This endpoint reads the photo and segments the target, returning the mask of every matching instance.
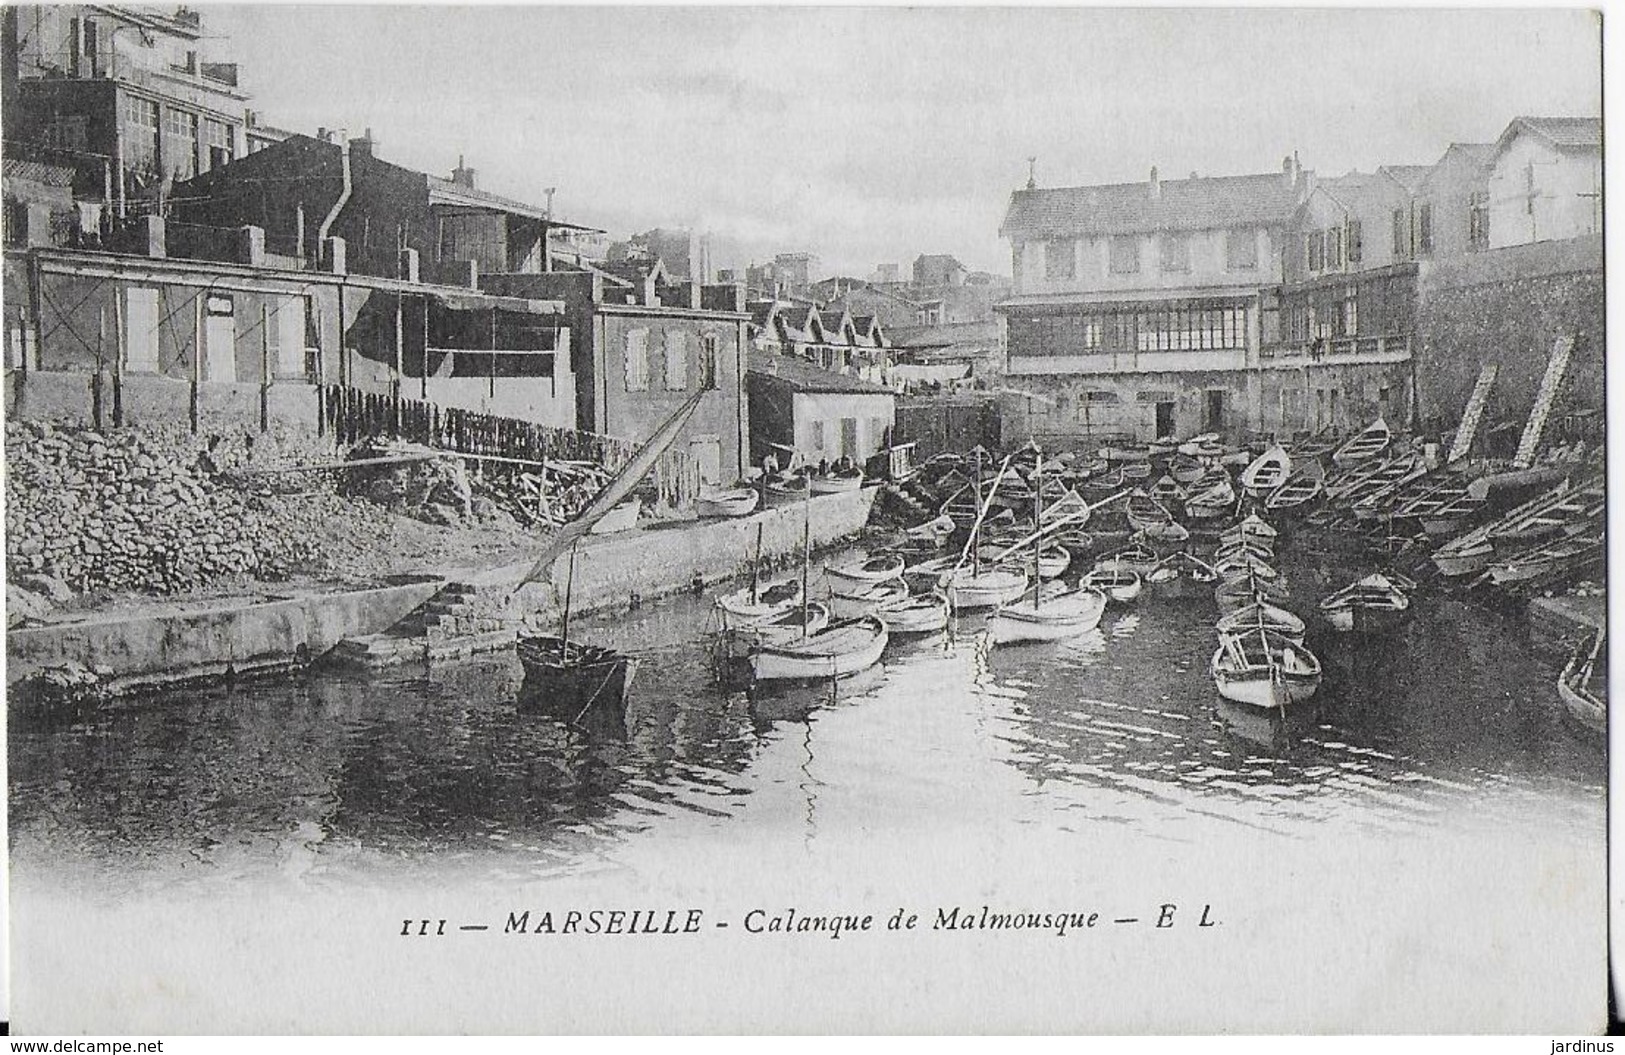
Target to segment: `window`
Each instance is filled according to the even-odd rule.
[[[1469,199],[1469,249],[1476,251],[1488,248],[1489,226],[1488,191],[1473,191]]]
[[[717,385],[717,366],[720,341],[716,335],[706,334],[700,338],[699,385],[702,390],[714,389]]]
[[[155,102],[131,96],[125,96],[122,116],[124,147],[124,158],[126,165],[138,168],[149,168],[156,165],[158,155],[159,121],[159,108]]]
[[[223,122],[205,118],[202,123],[202,143],[201,170],[206,171],[222,166],[233,160],[235,147],[232,127]]]
[[[669,391],[684,391],[687,387],[687,334],[680,332],[667,332],[665,336],[664,357],[665,388]]]
[[[85,151],[89,148],[88,127],[88,116],[59,116],[53,118],[45,124],[41,131],[41,143],[48,147],[66,150]]]
[[[1346,253],[1347,260],[1351,264],[1360,264],[1363,254],[1361,221],[1357,219],[1352,219],[1347,222]]]
[[[1076,242],[1071,239],[1045,242],[1045,278],[1050,279],[1069,279],[1075,277]]]
[[[1243,230],[1231,230],[1226,232],[1226,269],[1232,271],[1246,271],[1255,270],[1257,266],[1257,241],[1255,233],[1251,228]]]
[[[625,383],[627,392],[647,391],[649,386],[648,339],[648,331],[640,328],[628,331],[626,335]]]
[[[1418,230],[1418,252],[1424,254],[1431,253],[1433,248],[1431,203],[1420,203],[1417,222]]]
[[[1048,397],[1034,396],[1029,396],[1026,401],[1027,405],[1027,412],[1029,417],[1048,416],[1051,412],[1051,401]]]
[[[1190,245],[1188,236],[1184,234],[1164,233],[1160,239],[1160,269],[1165,272],[1188,272],[1190,268]]]
[[[305,376],[306,302],[303,297],[285,297],[271,306],[268,321],[268,343],[271,349],[276,377],[301,377]]]
[[[1346,288],[1343,301],[1342,321],[1344,335],[1353,336],[1357,334],[1358,320],[1358,302],[1357,287],[1351,285]]]
[[[164,112],[163,163],[175,178],[189,178],[197,173],[198,115],[168,108]]]
[[[1312,231],[1307,236],[1306,254],[1307,260],[1307,269],[1312,272],[1321,271],[1325,266],[1325,235],[1323,231]]]
[[[1136,273],[1140,270],[1138,237],[1133,235],[1117,235],[1111,237],[1109,254],[1110,258],[1109,268],[1112,274],[1129,274]]]
[[[811,422],[811,446],[816,451],[822,451],[825,447],[825,423],[821,420],[815,420]]]
[[[1326,267],[1330,270],[1335,270],[1341,268],[1343,262],[1342,229],[1338,227],[1331,227],[1326,232]]]
[[[1394,209],[1392,215],[1392,226],[1393,254],[1396,259],[1403,259],[1409,256],[1409,234],[1406,211],[1402,209]]]

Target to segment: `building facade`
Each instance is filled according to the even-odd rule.
[[[1030,187],[1013,193],[1001,231],[1010,240],[1014,281],[1011,295],[997,307],[1006,320],[1008,362],[1002,426],[1006,442],[1029,438],[1057,445],[1083,444],[1103,436],[1159,437],[1213,431],[1232,436],[1266,427],[1261,411],[1262,290],[1281,283],[1285,245],[1311,179],[1289,157],[1279,173],[1162,181],[1154,168],[1147,182],[1049,189]]]
[[[1553,118],[1516,117],[1497,140],[1487,166],[1489,246],[1493,248],[1591,235],[1602,231],[1603,208],[1601,119],[1595,118]]]
[[[896,396],[888,389],[853,376],[823,369],[795,356],[753,351],[750,360],[748,386],[751,423],[751,460],[759,465],[771,452],[784,464],[788,449],[812,465],[847,457],[860,464],[891,445],[896,416]]]
[[[169,16],[131,7],[107,5],[12,5],[3,11],[3,54],[4,130],[9,151],[24,150],[76,168],[75,197],[105,203],[117,214],[155,211],[174,184],[242,157],[249,150],[249,116],[236,65],[207,60],[207,37],[199,13],[182,7]]]

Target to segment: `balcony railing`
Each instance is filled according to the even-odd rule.
[[[1263,346],[1260,351],[1260,359],[1273,360],[1345,361],[1372,358],[1403,358],[1409,356],[1411,349],[1411,337],[1408,333],[1393,335],[1339,337],[1310,342],[1303,341],[1278,343]]]

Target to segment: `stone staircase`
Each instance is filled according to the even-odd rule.
[[[504,587],[485,587],[463,582],[447,582],[433,597],[385,632],[343,639],[330,654],[337,661],[374,668],[409,663],[463,658],[474,654],[500,650],[515,643],[520,622],[512,612]]]

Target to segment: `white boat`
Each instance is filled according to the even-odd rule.
[[[751,625],[776,618],[791,608],[800,606],[802,598],[802,587],[799,576],[793,579],[763,584],[753,588],[749,587],[718,597],[715,602],[724,630]]]
[[[1215,561],[1214,568],[1221,578],[1229,579],[1246,577],[1250,575],[1267,580],[1273,580],[1279,577],[1278,571],[1263,557],[1245,548],[1230,553]]]
[[[940,515],[937,517],[905,530],[905,535],[910,538],[931,540],[940,546],[945,543],[955,530],[955,524],[952,517],[945,515]]]
[[[1103,556],[1095,562],[1093,570],[1133,572],[1143,577],[1151,572],[1163,559],[1154,551],[1142,545],[1131,544]]]
[[[1279,532],[1255,513],[1249,513],[1243,520],[1220,534],[1220,541],[1229,541],[1236,538],[1252,538],[1264,540],[1272,540],[1278,537]]]
[[[1118,603],[1131,603],[1139,597],[1143,589],[1143,577],[1137,572],[1111,568],[1096,568],[1082,577],[1079,584],[1079,590],[1093,589],[1103,592],[1109,599]]]
[[[1321,679],[1321,665],[1317,657],[1301,644],[1266,630],[1253,630],[1240,635],[1223,637],[1210,662],[1210,673],[1220,694],[1226,699],[1263,709],[1282,709],[1312,697],[1318,689]]]
[[[887,605],[906,601],[909,596],[908,585],[900,578],[876,583],[833,590],[830,595],[829,604],[833,615],[838,619],[851,619],[870,614]]]
[[[1153,485],[1149,492],[1151,498],[1159,503],[1181,503],[1185,496],[1184,488],[1172,475],[1164,473]]]
[[[1065,519],[1074,528],[1080,528],[1087,523],[1091,510],[1090,504],[1075,490],[1069,488],[1062,497],[1044,508],[1040,515],[1040,522],[1046,524]]]
[[[861,469],[854,468],[846,470],[834,470],[826,474],[816,474],[811,477],[810,486],[813,494],[829,494],[860,490],[863,480],[863,474]]]
[[[751,658],[752,671],[758,681],[793,679],[835,678],[867,669],[879,661],[889,639],[887,627],[879,617],[867,616],[854,622],[836,624],[789,642],[763,645]]]
[[[1082,589],[1044,596],[1042,591],[1032,600],[1023,599],[1001,606],[988,620],[989,639],[995,644],[1062,640],[1083,634],[1098,626],[1107,601],[1105,594],[1094,589]]]
[[[804,604],[798,604],[774,617],[754,624],[738,626],[724,630],[720,638],[723,655],[731,659],[746,659],[764,646],[791,644],[824,629],[831,620],[831,610],[823,602],[809,601]]]
[[[1322,616],[1333,629],[1340,632],[1379,632],[1396,626],[1409,615],[1410,601],[1408,594],[1383,574],[1373,574],[1335,592],[1322,600],[1318,606]]]
[[[988,563],[1016,566],[1026,565],[1021,570],[1028,570],[1032,563],[1032,544],[1022,546],[1005,547],[996,545],[984,545],[978,549],[978,556]],[[1046,580],[1057,578],[1065,573],[1071,562],[1071,553],[1063,545],[1042,545],[1037,555],[1037,569],[1039,577]]]
[[[1215,629],[1222,636],[1235,636],[1253,630],[1267,630],[1301,643],[1307,631],[1307,626],[1301,618],[1287,609],[1259,600],[1243,605],[1224,615],[1216,622]]]
[[[1026,592],[1030,581],[1027,573],[1004,567],[984,567],[979,571],[971,567],[961,567],[944,577],[941,586],[953,608],[958,611],[996,607],[1014,600]]]
[[[1169,461],[1169,476],[1181,490],[1200,481],[1207,471],[1207,466],[1201,459],[1180,452]]]
[[[1453,544],[1442,547],[1432,555],[1431,559],[1440,574],[1448,578],[1458,578],[1482,572],[1490,563],[1494,555],[1493,543],[1489,539],[1486,531],[1474,538],[1458,540]]]
[[[1284,448],[1278,445],[1270,448],[1257,458],[1249,463],[1240,476],[1240,481],[1246,493],[1257,499],[1263,499],[1286,482],[1291,472],[1291,459]]]
[[[1129,526],[1135,530],[1151,533],[1151,529],[1163,527],[1173,521],[1172,515],[1159,503],[1143,490],[1137,489],[1128,496],[1126,507],[1126,515]]]
[[[916,634],[937,632],[946,628],[950,617],[947,598],[938,591],[923,595],[913,595],[903,600],[882,607],[876,613],[886,624],[890,632]]]
[[[1195,436],[1179,444],[1177,448],[1178,453],[1192,458],[1211,457],[1217,457],[1223,453],[1223,448],[1218,442],[1220,438],[1218,433],[1210,432]]]
[[[1232,483],[1227,474],[1207,484],[1200,483],[1191,489],[1185,504],[1187,517],[1191,519],[1214,519],[1229,514],[1235,505],[1237,497]]]
[[[589,527],[589,533],[596,535],[608,534],[628,530],[635,526],[642,507],[642,499],[637,496],[632,496],[613,507]]]
[[[1368,460],[1387,448],[1391,440],[1391,433],[1384,419],[1380,416],[1363,430],[1337,448],[1331,455],[1332,462],[1340,467],[1346,467]]]
[[[1577,645],[1560,675],[1557,686],[1559,696],[1571,716],[1584,725],[1598,732],[1606,732],[1607,716],[1606,685],[1598,692],[1593,684],[1596,663],[1603,650],[1607,632],[1598,630],[1593,636],[1587,656],[1582,660],[1583,645]]]
[[[1274,547],[1271,541],[1250,536],[1223,538],[1215,550],[1213,560],[1217,562],[1244,555],[1250,555],[1266,562],[1274,560]]]
[[[756,489],[747,487],[736,487],[723,489],[702,490],[697,497],[696,506],[698,515],[702,517],[739,517],[748,515],[756,509],[762,497]]]
[[[804,501],[810,492],[808,477],[805,472],[797,472],[781,473],[765,478],[763,482],[763,493],[765,506],[769,508],[781,507]]]
[[[833,589],[843,592],[852,592],[852,586],[864,587],[900,577],[905,569],[904,557],[893,554],[878,554],[864,560],[841,565],[826,566],[825,572]]]
[[[1189,554],[1181,551],[1172,554],[1159,563],[1143,576],[1144,585],[1155,594],[1166,597],[1181,597],[1210,593],[1217,579],[1217,574],[1211,566]]]

